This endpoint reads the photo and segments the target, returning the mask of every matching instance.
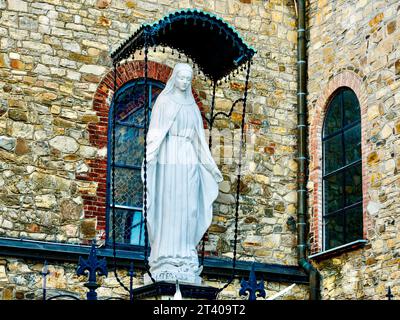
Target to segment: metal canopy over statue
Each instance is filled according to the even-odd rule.
[[[222,115],[229,118],[238,102],[242,102],[242,115],[235,209],[235,231],[232,266],[232,275],[227,284],[217,290],[216,294],[226,288],[235,278],[239,203],[240,177],[244,136],[246,106],[251,60],[256,51],[247,45],[232,27],[217,16],[198,10],[183,10],[170,14],[153,24],[144,24],[111,55],[114,67],[114,93],[117,89],[117,76],[118,64],[132,56],[136,50],[144,50],[144,66],[145,96],[147,100],[148,60],[149,47],[168,47],[187,57],[187,62],[192,61],[212,83],[213,92],[210,116],[204,119],[208,122],[210,132],[208,146],[205,140],[202,118],[192,94],[191,85],[193,70],[189,64],[178,63],[153,108],[150,124],[148,129],[148,102],[145,103],[145,122],[144,157],[142,166],[143,194],[143,212],[145,227],[145,246],[144,255],[146,272],[145,283],[176,280],[197,285],[201,284],[200,274],[204,265],[204,234],[212,221],[212,205],[218,194],[218,182],[222,181],[222,175],[211,155],[212,137],[211,133],[216,116]],[[245,68],[246,78],[243,97],[234,102],[229,113],[217,112],[214,116],[216,87],[223,80],[227,81]],[[203,236],[200,266],[196,246]],[[150,242],[151,250],[148,260],[148,242]],[[111,219],[115,220],[114,210]]]

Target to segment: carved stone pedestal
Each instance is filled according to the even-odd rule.
[[[164,270],[157,270],[152,272],[152,276],[156,282],[170,282],[175,283],[176,280],[178,280],[180,284],[186,283],[187,284],[193,284],[198,286],[202,286],[202,278],[197,274],[190,270],[181,268],[181,270],[174,268],[176,269]],[[146,273],[144,276],[144,284],[147,285],[153,283],[149,275]]]
[[[191,257],[176,257],[172,258],[168,257],[159,257],[157,261],[153,261],[150,268],[151,275],[156,282],[160,282],[162,281],[175,283],[175,282],[198,285],[202,285],[202,279],[199,275],[202,273],[203,267],[199,265],[197,253],[196,251]],[[144,274],[144,284],[147,285],[153,283],[148,273]]]
[[[160,281],[138,288],[134,289],[134,299],[143,300],[173,300],[173,297],[176,291],[176,284],[172,282]],[[218,291],[218,288],[207,286],[199,285],[181,284],[179,285],[183,300],[214,300]]]

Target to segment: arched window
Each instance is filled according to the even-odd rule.
[[[106,241],[110,244],[113,240],[113,228],[115,228],[115,240],[118,245],[144,245],[144,233],[142,213],[142,209],[143,185],[141,179],[141,166],[143,158],[145,93],[144,82],[143,78],[135,81],[127,83],[117,91],[115,100],[109,112],[107,183],[107,217],[106,228],[107,232]],[[149,105],[149,112],[148,123],[149,125],[152,107],[158,95],[164,87],[163,83],[155,81],[148,81]],[[115,205],[112,200],[112,149],[113,143],[112,128],[113,108],[116,108],[115,149]],[[115,206],[115,226],[112,225],[112,210]]]
[[[324,249],[328,250],[363,238],[362,180],[361,145],[361,123],[359,102],[354,92],[348,88],[344,87],[336,91],[328,107],[327,114],[324,122],[322,139],[323,149],[323,210],[324,232]]]

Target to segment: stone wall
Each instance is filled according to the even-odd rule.
[[[362,136],[364,211],[364,234],[369,243],[363,248],[324,259],[316,264],[322,275],[322,299],[385,299],[387,287],[391,286],[393,294],[398,297],[400,293],[399,251],[400,247],[399,226],[399,187],[400,151],[399,147],[400,101],[400,7],[398,1],[343,1],[311,0],[308,9],[309,18],[308,75],[308,98],[310,133],[310,177],[309,188],[310,192],[311,242],[314,253],[321,250],[322,236],[320,168],[321,168],[321,154],[315,132],[320,131],[329,97],[339,87],[344,85],[354,89],[360,101],[362,118]]]
[[[78,177],[83,175],[90,176],[94,169],[91,164],[106,160],[107,150],[92,144],[89,135],[90,127],[101,121],[94,109],[94,97],[100,83],[111,69],[110,53],[143,23],[152,22],[179,8],[198,8],[218,15],[234,26],[245,40],[258,51],[251,70],[247,123],[247,152],[243,170],[242,175],[238,254],[240,259],[296,266],[296,230],[287,222],[290,217],[296,218],[296,164],[295,160],[296,130],[296,18],[294,3],[288,0],[227,0],[187,0],[183,1],[161,0],[143,1],[77,0],[73,1],[53,0],[32,1],[26,0],[0,0],[0,211],[0,236],[70,243],[84,243],[93,237],[104,238],[105,212],[89,213],[90,209],[83,201],[86,195],[105,196],[98,180],[84,181]],[[231,257],[234,225],[234,194],[236,187],[235,163],[231,160],[238,149],[228,140],[224,147],[214,146],[213,153],[225,178],[220,185],[220,195],[215,204],[214,217],[206,247],[207,254]],[[241,73],[229,83],[224,84],[217,89],[216,109],[226,111],[243,93],[245,75]],[[210,83],[196,77],[193,84],[207,113],[209,109],[211,94]],[[232,123],[218,119],[214,133],[224,129],[236,132],[241,120],[239,113],[233,113]],[[168,53],[150,52],[150,60],[172,67],[177,60]],[[133,58],[143,60],[139,54]]]

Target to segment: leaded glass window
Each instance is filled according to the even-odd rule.
[[[342,88],[336,92],[329,105],[323,128],[323,137],[322,141],[323,149],[323,211],[325,250],[337,247],[363,238],[362,180],[361,149],[361,127],[359,102],[354,92],[348,88]]]
[[[142,213],[142,207],[143,185],[141,179],[141,167],[143,156],[144,131],[145,89],[143,80],[138,80],[126,84],[117,91],[115,100],[109,111],[108,154],[107,197],[107,240],[109,243],[113,241],[113,228],[115,228],[115,240],[118,245],[144,245],[144,229]],[[156,99],[165,85],[160,82],[148,81],[149,107],[148,125],[150,121],[152,107]],[[112,128],[113,108],[116,108],[115,147],[115,205],[112,200],[112,151],[113,141]],[[113,225],[113,208],[115,211],[115,227]]]

